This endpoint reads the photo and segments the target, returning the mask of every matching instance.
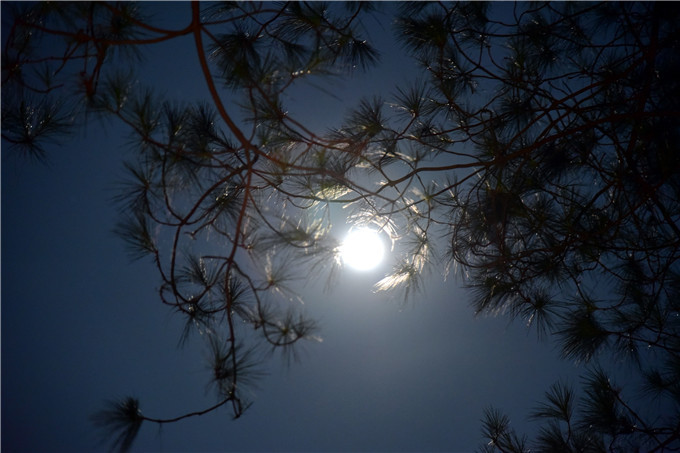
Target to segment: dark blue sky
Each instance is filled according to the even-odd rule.
[[[88,418],[107,399],[132,394],[139,398],[146,416],[169,417],[209,406],[215,402],[206,383],[205,352],[198,341],[176,349],[183,323],[158,300],[159,277],[149,261],[130,262],[122,242],[111,233],[119,216],[111,201],[122,174],[122,161],[131,155],[125,129],[116,123],[102,124],[93,117],[80,134],[50,152],[49,166],[2,156],[2,451],[95,451],[103,449]],[[300,287],[306,312],[319,320],[323,342],[306,344],[300,362],[287,367],[276,353],[265,365],[267,373],[252,396],[254,405],[236,422],[226,410],[162,427],[144,425],[133,451],[471,451],[481,442],[480,423],[484,408],[493,405],[509,413],[517,430],[523,432],[527,413],[556,379],[577,380],[578,368],[556,359],[558,353],[548,344],[538,344],[534,333],[505,319],[474,318],[459,281],[432,276],[423,295],[405,305],[372,292],[371,287],[387,268],[361,274],[346,269],[332,293],[323,293],[323,282]],[[396,53],[388,21],[366,23],[383,54],[383,65],[370,75],[334,84],[331,91],[347,102],[339,104],[319,91],[299,92],[295,109],[316,129],[335,123],[360,94],[392,93],[394,84],[418,76],[414,66]],[[206,92],[190,38],[149,48],[140,82],[153,84],[171,97],[199,101]],[[174,19],[189,18],[189,4],[154,4],[145,6]]]

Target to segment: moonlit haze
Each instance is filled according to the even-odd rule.
[[[290,452],[331,451],[469,452],[584,451],[680,451],[680,155],[673,143],[680,142],[680,2],[108,2],[31,2],[0,0],[2,42],[0,204],[1,452],[192,451]]]

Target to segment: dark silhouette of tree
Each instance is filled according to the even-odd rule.
[[[112,404],[95,419],[111,431],[120,449],[128,449],[143,422],[168,423],[229,405],[237,418],[247,406],[242,390],[257,374],[258,344],[292,353],[299,340],[315,338],[315,324],[297,312],[292,289],[292,280],[336,271],[339,243],[330,233],[332,205],[347,206],[354,224],[371,224],[391,235],[399,259],[392,272],[375,285],[379,291],[400,290],[407,297],[418,291],[424,272],[455,272],[469,288],[477,313],[506,314],[536,327],[539,336],[558,340],[565,358],[590,363],[580,392],[563,383],[554,384],[532,417],[545,422],[533,440],[514,433],[502,412],[489,408],[483,421],[484,451],[672,451],[680,450],[680,224],[680,108],[678,6],[673,3],[433,3],[400,4],[393,31],[406,52],[422,65],[422,78],[410,87],[396,87],[393,99],[366,98],[331,132],[315,132],[289,113],[284,93],[303,82],[369,69],[379,56],[361,31],[362,16],[374,9],[372,3],[235,3],[187,6],[187,26],[171,30],[156,27],[135,3],[95,3],[16,5],[3,48],[2,136],[10,151],[43,160],[45,147],[89,115],[115,116],[134,131],[138,160],[126,164],[129,177],[119,199],[123,220],[117,229],[135,257],[151,256],[162,280],[160,299],[187,319],[181,342],[197,330],[210,348],[217,403],[212,407],[167,420],[146,417],[133,397]],[[184,36],[193,38],[210,99],[184,106],[133,87],[135,63],[147,46]],[[616,385],[606,365],[614,363],[635,377],[625,389]],[[639,387],[655,397],[640,398],[633,389]]]

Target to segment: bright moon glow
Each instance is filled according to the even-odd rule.
[[[366,229],[357,229],[348,234],[343,243],[341,250],[342,261],[349,266],[357,270],[369,270],[377,266],[382,260],[384,252],[384,245],[378,233],[372,230]]]

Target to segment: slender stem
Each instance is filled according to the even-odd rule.
[[[160,419],[144,416],[141,417],[146,421],[157,423],[159,424],[172,423],[188,418],[196,416],[200,416],[211,412],[219,408],[235,398],[233,396],[229,396],[216,404],[206,409],[185,414],[174,418],[166,419]]]

